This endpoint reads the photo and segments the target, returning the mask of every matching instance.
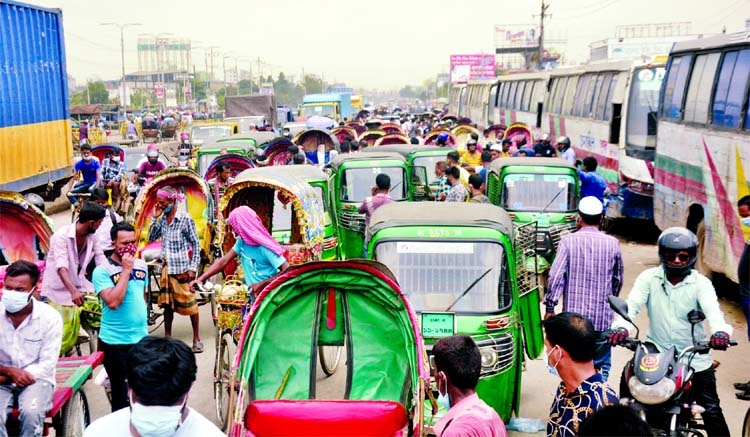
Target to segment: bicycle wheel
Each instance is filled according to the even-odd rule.
[[[335,373],[341,357],[342,347],[338,346],[319,346],[318,351],[319,361],[323,371],[328,377]]]
[[[89,407],[85,393],[81,390],[77,390],[63,407],[61,415],[61,421],[59,425],[60,436],[79,436],[83,435],[85,429],[90,423],[90,414]]]
[[[219,427],[224,431],[227,426],[230,407],[229,403],[231,386],[231,360],[233,355],[231,350],[233,343],[230,331],[224,331],[221,335],[217,348],[214,370],[214,394],[217,419],[219,423]]]

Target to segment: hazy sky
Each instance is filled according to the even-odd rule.
[[[260,58],[265,62],[264,72],[298,75],[302,72],[322,74],[327,82],[338,81],[355,87],[378,88],[398,88],[406,84],[418,84],[440,72],[448,72],[450,54],[494,53],[494,25],[537,22],[541,0],[470,0],[466,1],[428,0],[269,0],[129,0],[125,2],[82,0],[25,0],[33,3],[63,9],[69,73],[80,81],[90,78],[115,79],[120,77],[120,34],[117,28],[98,26],[102,22],[139,22],[141,26],[126,29],[125,40],[126,72],[137,70],[136,40],[138,34],[168,33],[193,39],[193,60],[198,70],[204,69],[204,47],[217,46],[216,50],[235,57]],[[551,37],[567,39],[566,60],[574,62],[586,61],[590,42],[614,36],[615,25],[691,21],[693,33],[720,32],[724,25],[730,32],[744,29],[746,19],[750,19],[750,0],[547,0],[550,4],[547,30]],[[239,67],[246,70],[248,61],[240,59]],[[221,68],[221,55],[217,55],[216,68]]]

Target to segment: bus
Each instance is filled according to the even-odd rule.
[[[742,226],[736,211],[737,200],[750,193],[747,177],[750,173],[750,112],[748,108],[750,76],[750,34],[744,32],[675,43],[668,60],[664,85],[659,97],[658,133],[655,166],[655,196],[654,207],[657,227],[664,229],[673,226],[684,226],[696,232],[700,245],[696,268],[704,274],[720,273],[737,283],[737,264],[750,229]]]
[[[451,87],[449,94],[449,112],[460,117],[464,109],[466,102],[466,84],[456,84]]]

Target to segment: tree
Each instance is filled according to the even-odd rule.
[[[305,75],[303,82],[304,89],[307,94],[322,93],[323,91],[323,81],[319,78],[309,75]]]
[[[249,80],[244,80],[238,81],[239,94],[242,95],[246,95],[251,94],[256,90],[257,92],[257,86],[256,86]]]
[[[130,99],[131,107],[136,108],[142,108],[149,105],[151,95],[148,91],[140,90],[131,94]]]
[[[109,94],[103,81],[97,81],[96,82],[92,82],[87,85],[91,104],[105,104],[109,103]]]
[[[191,81],[191,85],[192,99],[199,100],[204,100],[206,97],[206,81],[194,77]]]

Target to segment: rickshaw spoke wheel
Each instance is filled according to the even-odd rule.
[[[225,430],[227,426],[230,406],[229,404],[231,385],[231,364],[232,354],[230,349],[233,342],[230,331],[225,331],[221,336],[218,346],[214,371],[214,394],[217,418],[221,429]]]
[[[334,374],[338,366],[341,357],[342,347],[338,346],[319,346],[318,351],[319,359],[322,369],[326,376],[330,376]]]
[[[81,390],[77,390],[64,406],[61,413],[60,435],[65,436],[82,436],[86,427],[90,424],[90,414],[89,407],[85,393]]]

